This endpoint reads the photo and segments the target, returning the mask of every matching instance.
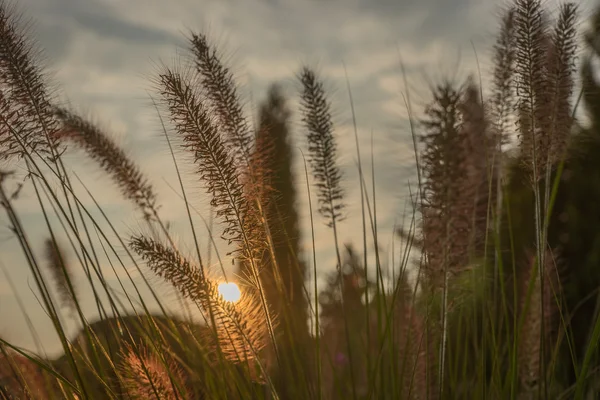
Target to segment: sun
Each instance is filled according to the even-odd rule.
[[[223,282],[218,285],[218,291],[225,301],[232,302],[236,302],[240,300],[241,296],[241,292],[237,284],[232,282],[226,283],[228,282]]]

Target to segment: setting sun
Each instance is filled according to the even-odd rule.
[[[218,285],[218,290],[224,300],[231,302],[237,302],[241,296],[241,292],[237,284],[231,282],[227,283],[228,282],[223,282]]]

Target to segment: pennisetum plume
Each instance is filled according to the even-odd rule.
[[[547,73],[548,29],[547,17],[540,0],[517,0],[515,6],[515,43],[516,47],[515,58],[516,88],[518,97],[517,108],[519,115],[518,122],[523,161],[531,173],[532,180],[536,185],[541,179],[545,161],[544,153],[547,149],[546,138],[542,129],[542,124],[546,118],[544,105],[547,87],[545,77]]]
[[[551,165],[562,160],[566,149],[568,140],[574,121],[571,100],[574,89],[575,62],[577,54],[577,6],[573,3],[566,3],[561,5],[558,19],[551,35],[551,41],[548,51],[548,74],[547,78],[548,92],[548,115],[550,116],[547,129],[549,137],[548,159],[547,163]]]
[[[169,359],[166,361],[161,360],[158,355],[151,352],[145,345],[139,345],[137,349],[127,343],[121,353],[121,361],[118,365],[118,370],[120,378],[128,394],[132,399],[139,400],[155,399],[156,400],[185,400],[190,398],[185,385],[184,375],[179,367],[174,360]]]
[[[546,215],[550,212],[550,192],[552,172],[564,154],[573,122],[570,102],[573,89],[574,60],[576,53],[576,29],[577,7],[570,2],[561,6],[559,16],[554,29],[550,29],[544,10],[539,0],[518,0],[516,4],[516,53],[517,103],[519,118],[518,128],[521,135],[521,148],[526,167],[530,170],[535,204],[535,246],[540,288],[538,303],[534,307],[543,309],[546,299],[545,281],[547,261],[546,259],[547,223]],[[546,350],[544,336],[540,335],[539,365],[544,365],[543,356]],[[541,332],[545,331],[545,313],[540,311]],[[540,378],[544,380],[539,386],[546,390],[546,377],[544,373]],[[544,191],[542,195],[539,186],[543,181]]]
[[[243,194],[243,188],[234,158],[229,151],[214,120],[201,96],[200,89],[193,80],[176,71],[167,69],[159,75],[161,95],[163,100],[168,109],[175,130],[183,140],[183,147],[191,152],[197,165],[200,177],[205,184],[208,192],[211,196],[211,204],[214,208],[217,216],[222,219],[225,224],[223,237],[230,242],[244,242],[246,238],[244,230],[247,206]],[[246,242],[245,249],[249,250]]]
[[[27,153],[36,153],[54,160],[57,155],[57,144],[52,135],[58,128],[53,114],[52,97],[46,87],[45,77],[40,67],[36,62],[36,50],[25,34],[20,17],[14,8],[8,5],[6,1],[2,0],[0,6],[0,158],[22,157]]]
[[[334,135],[334,126],[331,113],[331,106],[326,94],[323,82],[319,78],[313,69],[305,65],[301,70],[298,78],[301,84],[300,104],[302,119],[306,131],[308,146],[308,160],[317,191],[317,197],[319,206],[318,211],[332,230],[337,261],[336,268],[338,272],[340,291],[344,292],[343,266],[338,239],[338,224],[344,217],[344,192],[341,185],[342,174],[337,163],[337,146]],[[344,330],[346,337],[346,350],[350,365],[350,379],[353,393],[355,396],[355,374],[353,366],[353,352],[347,318],[344,317]],[[345,315],[347,311],[345,301],[342,296],[341,304]]]
[[[146,219],[157,218],[157,204],[156,195],[152,186],[149,181],[135,164],[119,146],[104,132],[97,126],[71,111],[59,108],[55,110],[55,114],[60,122],[60,130],[56,132],[56,137],[61,140],[71,142],[85,150],[88,155],[97,162],[104,171],[112,177],[119,187],[123,195],[140,209]]]
[[[458,272],[464,265],[462,261],[465,255],[464,243],[456,238],[468,232],[468,221],[462,220],[462,214],[454,215],[460,196],[458,184],[464,175],[464,147],[461,142],[459,109],[463,91],[448,80],[432,88],[433,99],[425,108],[425,116],[420,122],[423,132],[419,138],[424,146],[420,156],[420,164],[422,180],[422,200],[421,204],[424,265],[423,264],[424,286],[432,293],[442,290],[441,320],[430,320],[426,327],[425,340],[428,356],[434,355],[432,349],[439,348],[439,358],[436,362],[428,363],[427,372],[432,371],[436,365],[440,391],[443,386],[447,317],[447,296],[450,274]],[[428,392],[435,395],[435,389]]]
[[[224,134],[227,143],[232,149],[232,153],[240,165],[245,165],[249,163],[254,139],[243,111],[233,76],[229,68],[222,63],[217,49],[210,45],[206,35],[193,33],[191,39],[191,50],[194,57],[194,62],[200,83],[209,101],[208,107],[215,116],[218,127]]]
[[[564,158],[574,123],[574,116],[571,101],[574,89],[575,62],[577,54],[577,6],[573,3],[566,3],[561,5],[559,16],[555,26],[550,36],[550,42],[547,55],[548,73],[546,78],[547,94],[546,104],[548,117],[542,127],[548,136],[545,177],[544,206],[546,210],[550,207],[551,172]],[[543,226],[543,239],[545,243],[548,226]]]
[[[265,259],[269,259],[277,270],[277,263],[272,236],[268,222],[268,204],[270,197],[266,195],[270,189],[264,179],[267,173],[264,161],[268,156],[269,146],[253,146],[255,138],[245,115],[232,71],[222,60],[219,50],[210,42],[205,34],[192,33],[190,40],[190,48],[197,80],[205,99],[205,106],[214,121],[215,126],[223,139],[223,144],[232,160],[232,167],[237,168],[238,178],[242,185],[244,205],[242,228],[245,238],[237,242],[242,255],[241,263],[249,267],[248,281],[263,292],[260,274]]]
[[[57,290],[63,306],[72,312],[76,312],[76,306],[77,298],[73,288],[75,288],[70,266],[65,253],[54,239],[50,238],[45,241],[45,250],[48,268],[54,279]]]
[[[547,106],[548,86],[545,77],[548,72],[547,55],[550,42],[548,35],[548,25],[545,13],[540,0],[517,0],[515,6],[515,21],[516,53],[515,64],[517,97],[518,129],[520,136],[520,143],[521,157],[525,167],[529,171],[534,194],[535,211],[534,212],[536,261],[538,268],[538,276],[543,277],[545,264],[545,244],[542,219],[544,215],[540,185],[543,175],[550,166],[546,163],[549,149],[548,136],[543,130],[547,125]],[[543,298],[537,303],[532,308],[542,308]],[[540,318],[542,327],[545,323],[543,313]],[[544,294],[543,287],[539,292],[542,298]],[[545,280],[541,279],[539,283],[543,286]],[[543,344],[543,337],[539,336],[539,341]]]
[[[510,123],[510,117],[514,108],[514,79],[515,59],[516,55],[515,48],[515,8],[509,8],[502,17],[499,33],[494,46],[493,57],[493,75],[492,93],[490,101],[490,113],[491,121],[498,144],[503,144],[507,136]]]
[[[460,106],[462,99],[462,90],[449,81],[436,86],[433,90],[433,99],[425,110],[425,117],[420,121],[423,131],[420,139],[424,146],[420,157],[423,180],[423,201],[422,218],[423,248],[426,258],[424,273],[430,287],[442,287],[446,271],[456,272],[465,265],[464,260],[466,254],[463,241],[456,240],[459,233],[463,238],[469,223],[461,220],[462,214],[454,214],[460,197],[459,181],[465,176],[464,149],[460,126]]]
[[[308,151],[308,159],[317,190],[320,214],[325,218],[327,225],[333,229],[337,248],[337,223],[344,218],[343,212],[345,207],[344,200],[344,192],[341,185],[342,174],[337,164],[337,147],[334,135],[334,127],[331,114],[331,107],[325,92],[324,86],[313,70],[305,66],[301,71],[299,78],[302,85],[301,104],[302,120],[307,131]],[[338,268],[342,267],[339,251],[338,250]]]
[[[0,385],[0,399],[15,399],[20,398],[45,400],[50,398],[43,377],[39,368],[30,360],[0,345]]]
[[[490,115],[493,141],[495,148],[492,168],[496,182],[496,201],[494,218],[496,235],[499,235],[502,221],[503,201],[503,187],[504,163],[503,146],[508,138],[510,121],[510,117],[514,108],[514,87],[515,49],[515,8],[509,8],[503,16],[499,33],[494,46],[493,61],[493,75],[492,94],[490,104]],[[494,277],[498,273],[500,260],[500,246],[496,246],[494,269]]]

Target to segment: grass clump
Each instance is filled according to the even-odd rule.
[[[278,86],[273,86],[254,126],[245,112],[234,75],[205,35],[191,32],[188,42],[188,57],[158,71],[153,99],[176,169],[185,154],[210,201],[221,235],[208,226],[206,237],[229,244],[237,273],[233,278],[213,267],[210,253],[202,252],[191,199],[177,172],[196,254],[187,254],[162,216],[160,199],[148,177],[113,139],[97,125],[64,107],[53,97],[15,10],[0,1],[0,154],[8,167],[0,172],[0,205],[30,272],[39,301],[61,343],[64,354],[56,359],[35,355],[0,338],[0,398],[71,399],[309,399],[595,398],[599,395],[600,287],[598,240],[600,183],[600,99],[591,59],[600,56],[598,14],[593,17],[581,66],[581,105],[589,115],[589,125],[579,121],[577,92],[578,16],[576,4],[564,3],[552,16],[539,0],[515,0],[502,16],[493,50],[490,88],[481,88],[473,78],[432,83],[430,100],[421,113],[410,115],[417,167],[418,190],[412,198],[410,223],[393,234],[404,246],[400,259],[393,258],[393,274],[384,274],[377,227],[376,193],[367,191],[358,147],[363,249],[338,242],[348,211],[332,107],[323,79],[308,65],[297,73],[307,196],[312,233],[312,271],[299,241],[299,197],[291,159],[297,155],[291,144],[290,109]],[[94,161],[138,211],[149,233],[119,233],[99,202],[87,205],[66,157],[75,148]],[[331,249],[336,255],[326,287],[318,287],[312,194],[318,215],[331,231]],[[46,238],[41,257],[19,210],[22,187],[32,192]],[[167,283],[182,301],[181,312],[194,312],[200,322],[182,318],[167,309],[158,281]],[[232,300],[218,290],[220,283],[238,283],[241,298]],[[99,320],[90,322],[82,294],[90,294]],[[14,182],[16,171],[25,171],[23,182]],[[368,235],[376,246],[369,258]],[[418,262],[410,262],[414,249],[420,255]],[[311,271],[315,285],[305,282]],[[116,278],[106,279],[109,266]],[[75,337],[67,327],[76,326]]]

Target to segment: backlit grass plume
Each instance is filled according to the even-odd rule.
[[[248,288],[242,293],[242,297],[237,303],[225,301],[218,291],[217,283],[205,277],[197,266],[193,265],[176,251],[148,238],[142,237],[132,237],[131,242],[132,248],[146,261],[147,265],[154,273],[173,285],[180,293],[200,306],[203,310],[207,321],[211,322],[211,316],[215,318],[218,347],[234,362],[245,362],[255,359],[268,342],[269,332],[260,301],[256,295]]]
[[[23,157],[25,152],[37,152],[41,155],[53,157],[57,155],[54,150],[56,143],[52,136],[57,127],[53,113],[52,98],[47,89],[43,71],[36,61],[37,53],[23,28],[21,19],[13,7],[7,1],[0,1],[0,158],[11,158],[15,156]]]
[[[194,63],[199,76],[200,83],[209,102],[209,108],[214,115],[219,129],[223,132],[228,144],[232,147],[234,157],[243,165],[248,165],[254,140],[253,135],[243,111],[233,75],[228,67],[221,61],[217,49],[211,45],[204,34],[192,34],[191,41],[191,49],[194,56]]]
[[[125,198],[133,202],[143,213],[146,219],[157,217],[157,204],[156,195],[152,186],[148,180],[137,166],[119,146],[104,132],[100,128],[76,114],[65,109],[56,109],[55,113],[61,124],[61,129],[56,135],[61,139],[75,144],[84,150],[90,158],[96,161],[105,172],[116,182]]]
[[[158,355],[153,353],[145,345],[140,345],[137,350],[127,343],[124,347],[121,353],[122,359],[118,366],[119,375],[128,394],[133,400],[145,400],[149,399],[164,400],[186,400],[190,398],[185,387],[184,375],[178,365],[166,355],[167,361],[161,360]]]
[[[246,259],[250,257],[260,259],[263,254],[269,254],[267,243],[271,241],[265,208],[270,197],[265,195],[269,190],[268,184],[263,179],[268,172],[265,168],[264,160],[268,157],[268,147],[258,149],[255,145],[255,136],[244,113],[241,101],[232,71],[222,60],[216,47],[210,43],[206,35],[193,33],[190,40],[190,47],[198,86],[205,99],[204,105],[214,122],[214,126],[220,134],[229,155],[233,161],[231,166],[238,169],[237,173],[242,184],[245,201],[243,213],[240,223],[245,236],[242,250]],[[258,280],[257,274],[253,274],[252,281]]]
[[[214,119],[202,98],[200,87],[181,73],[167,69],[159,76],[161,96],[169,111],[170,118],[176,132],[183,139],[183,146],[192,153],[200,176],[211,196],[211,204],[215,210],[217,217],[221,218],[225,225],[223,237],[230,242],[240,242],[244,244],[244,249],[249,250],[248,238],[244,230],[248,204],[244,198],[244,192],[239,173],[236,167],[234,158],[229,151]]]

